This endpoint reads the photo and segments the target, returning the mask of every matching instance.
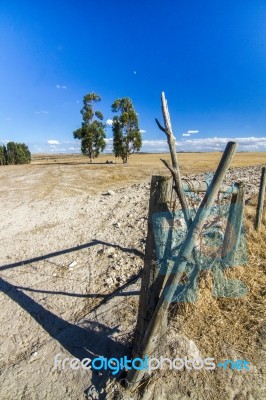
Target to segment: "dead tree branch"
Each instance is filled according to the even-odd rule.
[[[160,130],[161,130],[165,133],[166,133],[165,129],[163,127],[158,120],[159,119],[155,119],[156,122]]]
[[[167,160],[161,160],[170,171],[172,175],[175,185],[175,189],[179,200],[181,205],[185,220],[188,228],[191,224],[192,220],[189,212],[188,205],[184,191],[182,187],[182,183],[181,178],[178,161],[177,157],[176,150],[175,138],[173,134],[171,125],[170,116],[168,109],[167,101],[164,93],[163,91],[161,96],[162,106],[162,110],[164,121],[165,127],[164,129],[156,119],[157,124],[162,131],[166,134],[170,152],[172,163],[172,167]]]

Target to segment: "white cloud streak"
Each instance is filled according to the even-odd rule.
[[[66,153],[67,151],[67,149],[65,148],[55,148],[57,149],[52,148],[51,150],[50,148],[50,152],[62,153]]]
[[[56,87],[58,89],[67,89],[67,86],[65,85],[61,85],[57,84]]]
[[[215,137],[210,138],[192,139],[184,139],[181,141],[177,141],[176,145],[177,151],[193,152],[199,151],[203,152],[218,151],[222,151],[225,147],[228,142],[231,141],[238,143],[238,151],[266,151],[266,137],[239,137],[235,138],[229,137],[223,138]],[[166,140],[143,140],[143,146],[141,151],[148,152],[164,152],[169,150]]]
[[[64,144],[73,144],[71,145],[78,143],[76,141],[72,140],[70,141],[62,141],[59,143]]]
[[[68,149],[72,151],[80,151],[80,148],[76,147],[69,147]]]
[[[51,145],[58,145],[61,143],[57,140],[48,140],[48,142],[47,143]]]
[[[188,130],[187,133],[190,134],[195,134],[199,133],[199,130]]]
[[[266,152],[266,137],[257,137],[253,136],[247,137],[224,137],[226,138],[218,137],[198,138],[184,137],[181,141],[179,136],[176,142],[176,150],[186,152],[222,152],[229,141],[235,141],[238,145],[237,151]],[[47,141],[46,149],[41,150],[56,153],[60,152],[65,153],[71,152],[80,153],[80,149],[79,145],[75,145],[75,142],[71,141],[60,141],[55,139],[51,139]],[[163,153],[168,153],[169,151],[168,145],[166,139],[152,140],[143,140],[143,144],[141,150],[142,152]],[[105,153],[112,153],[113,139],[114,138],[110,137],[105,139],[106,144]],[[5,143],[9,141],[1,139],[0,138],[0,142]],[[40,151],[37,148],[36,151]]]

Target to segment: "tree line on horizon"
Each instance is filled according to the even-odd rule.
[[[0,165],[9,165],[22,164],[26,164],[31,162],[31,153],[29,150],[27,145],[23,143],[8,142],[6,145],[0,145]]]
[[[115,156],[122,158],[123,163],[127,163],[130,154],[140,150],[142,145],[142,136],[139,127],[138,117],[130,98],[124,97],[126,98],[116,99],[111,106],[112,112],[117,114],[113,118],[112,126],[113,136],[113,152]],[[100,154],[106,148],[106,134],[105,132],[106,126],[103,122],[104,117],[101,111],[94,111],[94,104],[101,101],[101,97],[97,94],[93,92],[84,96],[83,101],[83,107],[80,111],[82,115],[82,122],[81,127],[74,131],[73,134],[74,138],[81,140],[81,150],[82,154],[90,158],[90,162]]]

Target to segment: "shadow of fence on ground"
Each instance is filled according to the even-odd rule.
[[[103,298],[90,312],[94,311],[114,296],[128,296],[140,294],[136,291],[121,293],[122,290],[139,279],[140,273],[129,278],[125,284],[115,289],[112,293],[106,294],[95,293],[91,294],[69,293],[61,291],[49,291],[14,285],[0,277],[0,290],[27,312],[46,332],[66,349],[72,356],[81,360],[85,358],[93,358],[101,356],[108,358],[116,357],[118,358],[130,354],[130,348],[118,342],[109,337],[113,332],[113,328],[108,327],[95,321],[86,320],[85,326],[81,326],[73,324],[63,319],[45,308],[22,291],[79,297],[96,298]],[[137,249],[127,248],[107,242],[96,240],[92,240],[91,242],[28,259],[1,266],[0,271],[8,270],[12,268],[21,267],[43,260],[98,245],[101,245],[115,248],[127,253],[132,253],[142,258],[145,257],[143,253]],[[100,375],[97,371],[92,371],[92,384],[96,389],[100,400],[106,399],[105,386],[112,372],[103,370]]]
[[[109,336],[113,333],[114,329],[106,326],[95,321],[86,321],[85,326],[81,327],[64,320],[45,308],[19,289],[0,277],[0,290],[27,312],[48,334],[65,348],[72,356],[81,360],[87,358],[93,359],[102,356],[108,358],[117,357],[117,358],[130,354],[130,348],[125,346],[120,343],[116,342]],[[106,395],[104,391],[106,383],[110,376],[110,371],[102,370],[100,375],[97,371],[92,371],[92,384],[96,389],[99,395],[99,399],[105,399]]]
[[[123,247],[122,246],[94,239],[91,242],[80,245],[65,249],[57,251],[43,255],[31,258],[31,259],[22,260],[17,262],[0,266],[0,271],[9,269],[17,267],[25,266],[34,262],[36,262],[50,258],[77,251],[94,246],[98,245],[102,245],[115,248],[127,253],[132,253],[143,258],[144,257],[144,253],[136,249]]]

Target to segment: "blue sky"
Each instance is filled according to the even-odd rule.
[[[103,98],[97,107],[104,113],[105,121],[112,120],[111,104],[116,98],[130,97],[139,115],[140,128],[143,132],[143,151],[167,151],[164,134],[157,127],[153,119],[162,120],[160,105],[160,95],[162,91],[166,93],[178,150],[205,151],[221,150],[230,138],[239,141],[239,150],[266,151],[266,2],[262,0],[164,0],[143,1],[99,0],[54,1],[0,0],[0,143],[11,140],[27,143],[33,152],[79,152],[80,144],[78,140],[74,140],[72,132],[80,126],[83,95],[90,92],[97,92]],[[108,148],[111,149],[112,130],[107,127]]]

